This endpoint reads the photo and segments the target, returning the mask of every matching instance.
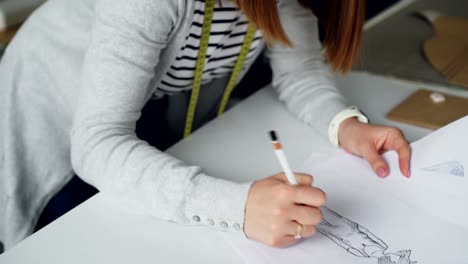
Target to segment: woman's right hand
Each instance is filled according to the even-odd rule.
[[[255,182],[251,187],[246,204],[244,226],[244,232],[249,239],[253,239],[274,247],[286,247],[299,242],[295,237],[298,231],[298,224],[302,225],[303,229],[300,235],[303,237],[308,237],[313,236],[316,232],[316,226],[322,221],[322,213],[319,208],[323,206],[326,200],[326,195],[322,190],[312,187],[313,177],[309,175],[295,173],[298,185],[293,186],[289,184],[285,175],[281,173]]]

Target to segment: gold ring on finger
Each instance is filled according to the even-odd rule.
[[[301,239],[302,237],[303,226],[299,223],[297,223],[297,227],[295,236],[293,237],[297,240]]]

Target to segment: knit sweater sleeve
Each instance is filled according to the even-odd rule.
[[[95,20],[93,26],[92,38],[86,55],[80,89],[80,97],[71,135],[73,166],[78,175],[104,193],[113,196],[115,200],[135,210],[163,219],[189,225],[211,225],[226,230],[242,231],[245,204],[250,187],[250,183],[242,184],[211,177],[203,173],[199,167],[186,165],[181,161],[160,151],[137,138],[135,131],[136,122],[149,94],[149,85],[160,56],[168,42],[181,14],[179,6],[186,1],[162,0],[97,0]]]
[[[286,47],[276,44],[271,47],[269,54],[273,71],[273,87],[279,96],[280,100],[284,101],[289,109],[303,121],[315,128],[323,135],[326,135],[330,122],[336,114],[346,108],[346,104],[345,100],[335,86],[332,74],[328,66],[324,62],[324,58],[321,45],[318,34],[318,25],[317,20],[313,13],[299,4],[298,1],[280,0],[279,3],[280,16],[282,25],[286,33],[292,42],[293,47]]]

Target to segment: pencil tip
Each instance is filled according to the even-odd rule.
[[[271,140],[273,141],[277,141],[278,139],[275,131],[273,130],[272,130],[269,132]]]

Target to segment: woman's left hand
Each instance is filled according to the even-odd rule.
[[[365,158],[370,164],[377,175],[382,178],[388,176],[389,172],[388,166],[381,156],[382,153],[389,150],[394,150],[398,153],[399,159],[399,166],[402,174],[408,178],[410,175],[410,154],[411,152],[409,144],[400,130],[393,127],[379,126],[367,124],[360,122],[355,118],[350,118],[343,121],[340,125],[338,136],[340,145],[344,150],[351,153]]]

